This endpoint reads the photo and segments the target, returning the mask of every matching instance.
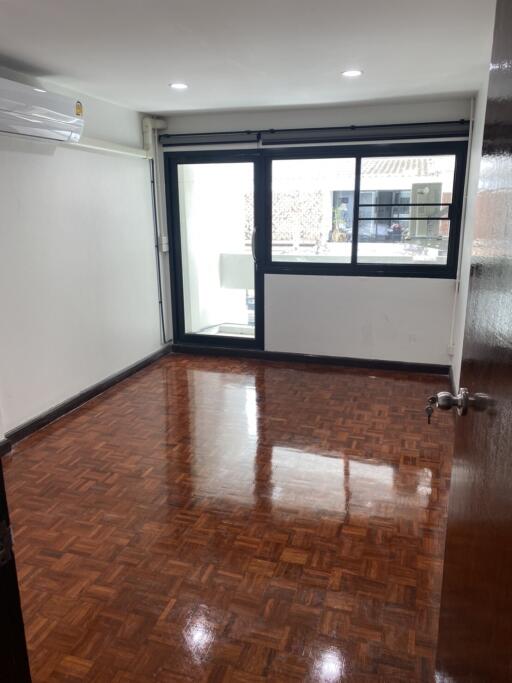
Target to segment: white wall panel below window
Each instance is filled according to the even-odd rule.
[[[265,276],[265,349],[270,351],[448,365],[451,361],[448,350],[455,280],[413,278],[330,276],[273,274]]]

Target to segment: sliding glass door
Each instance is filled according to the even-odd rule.
[[[177,323],[178,339],[225,346],[257,346],[256,258],[255,215],[255,161],[244,157],[232,161],[195,157],[177,159],[171,164],[175,197],[173,209],[174,245],[180,248],[173,264],[179,273],[180,307]]]

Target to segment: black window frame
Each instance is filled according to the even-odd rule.
[[[264,189],[262,185],[264,176],[263,160],[259,150],[247,149],[225,149],[200,151],[170,151],[164,150],[167,222],[170,242],[169,260],[171,283],[172,317],[174,336],[176,342],[224,348],[264,349],[264,270],[260,266],[262,250],[263,231],[257,229],[262,223]],[[254,206],[255,248],[254,272],[255,282],[255,337],[247,338],[211,335],[186,331],[181,229],[179,198],[178,167],[183,164],[247,163],[254,163]]]
[[[353,276],[402,277],[453,279],[457,277],[466,170],[468,143],[464,141],[389,143],[379,143],[323,147],[325,146],[263,149],[261,153],[264,159],[265,216],[263,228],[263,257],[261,265],[265,273],[272,274],[324,275]],[[450,211],[450,229],[446,264],[401,264],[357,263],[361,162],[362,158],[394,156],[429,156],[432,155],[455,155],[455,164],[453,190]],[[272,164],[273,160],[318,159],[323,158],[356,158],[356,172],[354,192],[354,210],[352,234],[352,257],[350,263],[317,263],[294,261],[276,261],[272,259]]]
[[[264,289],[265,275],[276,274],[344,276],[358,276],[455,279],[457,275],[468,145],[467,140],[448,140],[439,142],[363,143],[346,145],[281,147],[195,150],[164,150],[166,179],[167,220],[171,247],[169,253],[173,298],[173,327],[177,340],[216,346],[229,346],[229,338],[195,334],[185,332],[180,220],[178,194],[178,165],[192,163],[212,163],[252,161],[255,165],[255,254],[256,336],[252,339],[236,339],[236,346],[263,348],[264,330]],[[271,165],[273,160],[320,158],[356,158],[356,180],[354,196],[354,219],[359,215],[360,164],[362,158],[376,156],[432,155],[452,154],[456,157],[447,263],[443,265],[429,264],[321,263],[272,261],[272,194]],[[353,238],[352,253],[357,255],[357,241]],[[354,222],[353,236],[358,224]]]

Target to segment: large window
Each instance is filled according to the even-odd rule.
[[[340,148],[332,150],[332,156],[322,149],[316,158],[311,148],[302,154],[297,150],[285,158],[269,159],[270,208],[267,214],[270,218],[270,270],[280,272],[371,274],[447,277],[455,277],[459,236],[465,162],[465,143],[427,143],[381,146],[360,146],[356,151]]]

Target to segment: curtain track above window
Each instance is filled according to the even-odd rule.
[[[258,143],[263,146],[353,142],[378,141],[394,141],[415,139],[468,138],[470,121],[462,119],[455,121],[380,125],[295,129],[279,129],[234,131],[224,132],[180,134],[166,133],[160,135],[159,140],[164,147],[174,147],[200,145],[222,145]]]

